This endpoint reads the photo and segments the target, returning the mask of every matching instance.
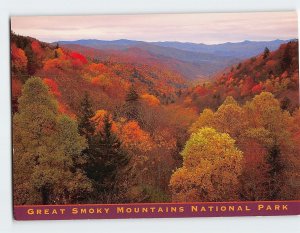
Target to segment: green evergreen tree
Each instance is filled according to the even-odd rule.
[[[92,155],[94,150],[95,145],[93,144],[95,129],[95,125],[93,121],[91,119],[94,115],[94,110],[93,112],[91,100],[89,95],[86,91],[80,105],[79,122],[78,127],[80,135],[85,137],[87,142],[87,147],[82,151],[81,155],[81,159],[76,160],[76,165],[81,168],[84,169],[88,176],[90,171],[91,163],[93,163]],[[82,159],[85,163],[79,163]]]
[[[281,100],[280,105],[281,109],[284,110],[289,110],[291,112],[294,110],[292,109],[291,108],[291,100],[286,96]]]
[[[139,96],[135,89],[133,85],[132,85],[129,90],[129,91],[126,96],[126,101],[129,102],[134,102],[139,100]]]
[[[128,164],[129,159],[127,155],[122,148],[120,140],[117,137],[111,130],[112,123],[107,114],[104,119],[104,124],[103,131],[96,134],[93,140],[93,148],[91,152],[91,156],[89,160],[89,165],[87,171],[88,177],[94,181],[95,190],[97,191],[97,196],[102,194],[102,200],[111,198],[113,196],[118,196],[118,188],[116,184],[118,179],[118,174],[121,172],[122,168]]]
[[[282,72],[286,71],[287,70],[288,72],[291,66],[292,61],[291,48],[291,42],[290,42],[288,43],[287,43],[286,47],[282,56],[281,64]]]
[[[133,85],[132,85],[129,90],[126,96],[125,110],[125,114],[128,119],[131,120],[135,120],[139,121],[140,119],[140,108],[141,108],[139,100],[139,96]]]
[[[31,45],[32,44],[28,43],[25,48],[24,51],[26,55],[28,60],[27,65],[27,71],[29,75],[34,75],[38,67],[38,64],[36,56],[32,50]]]
[[[131,78],[131,82],[135,82],[135,79],[141,79],[141,75],[140,74],[136,68],[134,68],[132,74],[130,78]]]
[[[91,144],[92,138],[95,132],[95,126],[91,119],[94,115],[94,112],[92,107],[92,103],[89,95],[88,92],[85,92],[80,106],[79,125],[79,132],[82,136],[86,137],[89,146]]]
[[[280,145],[274,144],[269,150],[268,156],[267,158],[267,162],[270,166],[269,170],[268,172],[270,176],[269,185],[269,200],[277,200],[279,197],[280,190],[280,186],[278,184],[279,180],[282,175],[283,165],[282,161],[282,157],[280,149]]]
[[[269,51],[268,47],[265,47],[263,57],[263,59],[265,59],[269,56],[270,52],[270,49]]]

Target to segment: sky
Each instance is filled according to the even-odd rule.
[[[255,13],[210,13],[188,14],[155,14],[133,15],[107,15],[75,16],[15,16],[11,17],[11,29],[16,33],[21,35],[33,37],[45,42],[51,42],[63,40],[93,39],[106,40],[128,39],[132,40],[151,41],[174,41],[213,44],[229,42],[237,42],[246,40],[261,41],[265,41],[277,39],[287,39],[298,38],[297,25],[297,16],[296,12],[259,12]]]

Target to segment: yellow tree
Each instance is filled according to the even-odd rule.
[[[288,112],[281,109],[279,101],[269,92],[262,92],[261,94],[254,97],[252,101],[245,104],[244,109],[249,123],[249,127],[243,136],[250,136],[258,141],[267,151],[265,159],[268,165],[268,172],[269,178],[267,186],[268,192],[266,199],[272,200],[283,199],[290,199],[293,197],[292,190],[290,183],[290,173],[298,172],[294,162],[297,155],[297,151],[289,128],[292,123],[292,118]]]
[[[197,121],[194,122],[190,128],[189,131],[191,133],[197,132],[200,128],[205,127],[214,127],[214,112],[210,109],[204,109],[197,120]]]
[[[244,132],[248,124],[246,120],[244,111],[238,104],[234,99],[234,98],[230,96],[225,99],[224,103],[220,106],[214,115],[214,127],[220,132],[227,133],[232,137],[235,139],[238,139],[240,135]]]
[[[78,130],[77,122],[66,116],[58,115],[57,104],[54,98],[49,92],[47,87],[40,78],[32,77],[26,81],[23,87],[22,95],[19,99],[19,111],[14,115],[13,122],[13,144],[14,150],[13,161],[14,169],[13,173],[14,185],[14,200],[16,204],[63,204],[77,202],[91,192],[91,184],[82,171],[74,166],[74,162],[86,146],[85,139],[79,135]]]
[[[227,133],[235,139],[238,139],[247,126],[246,116],[242,107],[240,107],[233,97],[229,96],[225,100],[223,104],[219,107],[215,113],[210,109],[206,109],[202,112],[197,120],[191,127],[189,130],[190,133],[196,132],[198,130],[203,127],[212,127],[216,129],[220,132]]]
[[[235,140],[231,138],[228,134],[217,132],[215,129],[206,127],[200,129],[196,132],[192,134],[181,154],[183,157],[183,166],[175,171],[172,176],[170,181],[170,185],[173,201],[230,201],[238,199],[238,177],[241,173],[241,165],[243,154],[235,145]]]

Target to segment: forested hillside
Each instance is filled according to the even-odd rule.
[[[224,101],[227,96],[231,96],[242,103],[253,98],[256,95],[264,91],[271,92],[280,102],[283,109],[286,109],[292,112],[299,106],[299,84],[298,51],[298,41],[293,41],[281,45],[279,49],[272,52],[267,48],[258,55],[228,68],[221,74],[217,76],[214,82],[207,82],[190,89],[186,94],[184,101],[189,106],[193,106],[200,110],[207,106],[216,108]]]
[[[188,136],[186,129],[196,118],[196,113],[192,110],[173,103],[176,98],[176,92],[186,85],[181,76],[163,67],[106,62],[99,62],[89,59],[78,53],[40,42],[35,39],[12,34],[11,43],[12,71],[12,110],[14,114],[14,176],[15,200],[16,204],[35,203],[69,203],[86,202],[99,203],[122,202],[154,202],[170,199],[168,184],[173,169],[181,164],[180,152]],[[65,171],[66,180],[62,180],[60,168]],[[45,146],[45,140],[55,144]],[[34,195],[29,199],[31,191]],[[33,144],[29,141],[36,140]],[[36,154],[40,150],[44,151]]]
[[[57,44],[53,45],[41,42],[33,38],[16,35],[11,33],[12,100],[13,124],[13,173],[14,203],[18,205],[31,204],[112,203],[171,202],[261,200],[299,200],[300,113],[299,108],[298,42],[294,41],[283,45],[273,53],[267,49],[257,56],[228,68],[214,80],[191,88],[183,75],[156,61],[144,64],[132,56],[131,63],[120,58],[127,55],[124,51],[117,60],[104,56],[97,60],[92,50],[85,54],[71,48],[64,48]],[[101,50],[96,50],[97,56],[101,56]]]
[[[12,52],[12,65],[13,87],[17,89],[32,75],[38,76],[54,87],[58,86],[63,95],[55,94],[61,103],[61,107],[73,111],[78,111],[77,105],[84,91],[89,91],[92,99],[101,99],[101,103],[97,102],[97,108],[109,108],[116,107],[125,97],[132,84],[136,87],[141,94],[147,94],[154,95],[165,104],[174,101],[175,94],[178,89],[187,86],[182,76],[172,71],[157,63],[153,66],[148,65],[129,63],[123,63],[116,61],[107,60],[101,62],[84,56],[79,53],[63,49],[58,46],[54,46],[40,42],[32,38],[19,36],[12,34],[11,40]],[[19,93],[18,90],[13,93]]]
[[[84,54],[88,51],[94,51],[94,56],[101,58],[109,56],[115,59],[120,59],[120,54],[123,59],[123,63],[127,60],[141,63],[158,62],[184,75],[187,80],[196,80],[200,78],[209,79],[225,68],[240,61],[258,55],[266,46],[272,51],[278,49],[281,44],[289,42],[290,40],[256,41],[246,41],[233,43],[213,44],[203,44],[165,41],[161,42],[150,42],[130,40],[123,39],[110,41],[91,39],[86,40],[64,41],[57,41],[61,46],[77,50],[78,48]],[[96,53],[99,49],[101,52]],[[137,57],[140,59],[133,59]]]

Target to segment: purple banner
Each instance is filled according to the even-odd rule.
[[[14,216],[16,220],[56,220],[79,219],[113,219],[136,218],[171,218],[194,217],[214,217],[245,216],[269,216],[292,215],[300,215],[300,201],[258,201],[256,202],[227,202],[183,203],[156,203],[134,204],[95,204],[73,205],[43,205],[21,206],[14,206]]]

